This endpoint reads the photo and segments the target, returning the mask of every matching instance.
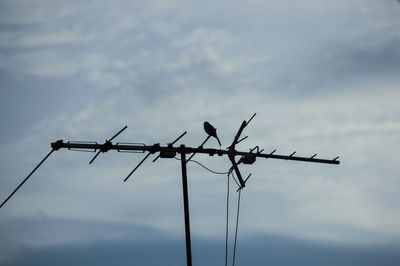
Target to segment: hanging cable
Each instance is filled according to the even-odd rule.
[[[233,173],[232,169],[226,172],[220,172],[214,171],[210,169],[201,163],[197,161],[191,159],[190,162],[192,162],[196,163],[205,169],[212,173],[217,174],[227,174],[227,191],[226,212],[226,225],[225,246],[225,266],[229,265],[228,264],[228,245],[229,223],[229,203],[230,185],[229,178],[231,174],[233,176],[232,177],[236,184],[240,187],[240,186]],[[235,264],[236,254],[237,239],[238,229],[239,218],[240,206],[241,189],[239,189],[237,209],[237,213],[235,229],[234,247],[233,252],[232,266],[236,265]],[[181,160],[180,158],[174,157],[177,160]]]
[[[201,163],[192,159],[189,161],[187,162],[192,162],[196,163],[201,166],[205,169],[212,173],[217,174],[219,174],[224,175],[229,173],[229,171],[225,172],[220,172],[214,171],[210,169]],[[176,157],[174,158],[177,160],[182,160]]]
[[[227,191],[226,208],[226,228],[225,245],[225,266],[227,266],[228,260],[228,242],[229,224],[229,200],[230,184],[229,180],[230,176],[230,173],[228,173],[227,178]]]
[[[232,169],[229,173],[232,175],[233,179],[239,188],[240,188],[240,184],[239,183],[236,179],[232,171]]]
[[[240,201],[241,193],[242,189],[239,189],[238,200],[237,211],[236,224],[235,233],[234,246],[233,255],[232,266],[236,265],[235,264],[236,251],[237,239],[238,228],[239,218],[240,205]]]

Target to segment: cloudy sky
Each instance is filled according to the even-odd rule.
[[[229,145],[242,121],[258,114],[243,134],[250,136],[237,147],[243,150],[259,145],[268,152],[277,149],[278,154],[290,154],[295,150],[299,156],[312,156],[330,159],[340,156],[341,166],[259,159],[253,166],[242,166],[242,175],[253,174],[242,194],[236,265],[397,265],[400,258],[400,174],[397,149],[400,145],[400,3],[394,0],[270,1],[12,1],[0,0],[0,201],[4,200],[50,149],[50,143],[58,139],[95,141],[101,143],[124,126],[129,126],[115,141],[151,144],[170,142],[187,129],[188,133],[179,143],[197,147],[206,136],[201,125],[206,119],[216,127],[223,146]],[[112,152],[101,155],[91,166],[87,165],[93,154],[62,150],[54,154],[0,211],[0,265],[185,265],[185,252],[180,163],[173,159],[147,160],[127,183],[121,182],[144,155]],[[194,265],[224,265],[226,176],[212,174],[192,162],[188,166],[193,256]],[[196,159],[216,171],[225,172],[230,166],[227,158],[196,155]],[[231,182],[230,244],[232,248],[235,205],[238,197]],[[209,140],[207,147],[218,147],[216,140]]]

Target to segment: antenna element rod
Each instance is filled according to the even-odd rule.
[[[123,127],[123,128],[112,137],[107,141],[111,141],[121,133],[128,127],[126,126]]]
[[[55,149],[52,149],[42,160],[28,175],[20,184],[7,198],[0,206],[0,208],[3,207],[3,206],[17,191],[29,178],[41,165],[52,153]]]
[[[131,175],[135,172],[135,169],[136,171],[138,167],[149,157],[151,153],[149,152],[139,163],[129,174],[124,180],[125,183]]]

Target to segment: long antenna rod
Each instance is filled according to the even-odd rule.
[[[30,177],[42,164],[53,152],[56,149],[52,149],[40,162],[28,175],[16,188],[3,202],[0,206],[0,208],[3,207],[3,206],[19,189]]]

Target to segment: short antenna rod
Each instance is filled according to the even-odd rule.
[[[94,160],[98,157],[101,152],[106,152],[109,150],[106,148],[112,144],[111,141],[121,133],[127,128],[126,124],[124,127],[108,140],[105,141],[104,145],[104,149],[100,149],[96,154],[91,160],[89,163],[90,164],[92,164]]]
[[[172,147],[173,145],[174,144],[184,136],[187,132],[186,130],[184,133],[183,133],[171,143],[170,143],[167,145]],[[160,154],[152,161],[154,162],[158,159],[160,158]]]
[[[211,136],[209,134],[207,137],[202,143],[199,147],[202,148],[204,144],[208,141]],[[192,152],[192,154],[186,162],[189,162],[193,157],[196,153],[195,151],[193,154]]]

